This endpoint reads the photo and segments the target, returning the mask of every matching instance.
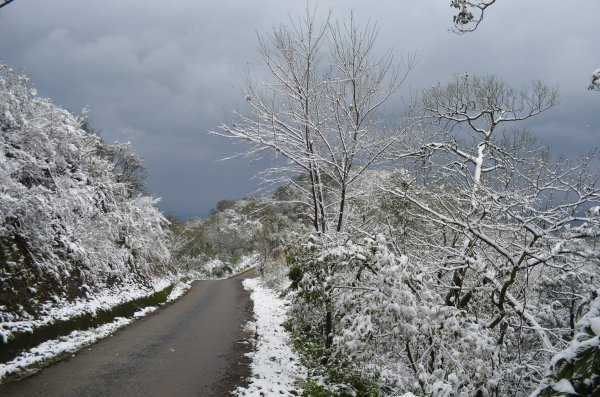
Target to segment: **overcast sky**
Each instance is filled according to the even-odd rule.
[[[17,0],[0,10],[0,61],[15,69],[22,68],[31,79],[39,94],[76,113],[89,106],[91,123],[107,142],[131,142],[135,151],[145,159],[149,172],[147,187],[151,194],[162,198],[160,207],[164,212],[184,217],[204,215],[221,199],[239,198],[254,192],[259,182],[251,177],[265,164],[245,160],[217,161],[236,152],[237,148],[225,140],[206,134],[227,119],[230,108],[244,106],[239,88],[239,71],[258,60],[256,32],[267,33],[271,27],[303,13],[307,2],[286,0],[114,0],[92,1],[70,0]],[[542,137],[555,153],[560,151],[572,156],[583,153],[600,144],[600,93],[587,91],[592,71],[600,66],[600,0],[545,0],[541,1],[499,0],[489,11],[477,32],[461,36],[449,33],[453,13],[448,0],[385,0],[369,1],[347,0],[310,1],[324,15],[330,8],[336,18],[347,18],[352,9],[360,22],[377,21],[380,31],[377,45],[382,51],[391,48],[398,57],[416,52],[418,62],[400,94],[408,95],[409,90],[447,81],[456,73],[482,74],[493,73],[517,88],[535,78],[560,87],[560,104],[528,125],[532,132]]]

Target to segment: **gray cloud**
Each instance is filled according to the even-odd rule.
[[[301,15],[306,3],[276,0],[174,1],[143,0],[90,2],[70,0],[18,0],[0,11],[0,60],[15,68],[23,67],[42,96],[50,97],[58,104],[76,112],[88,104],[91,109],[91,121],[107,141],[131,141],[135,150],[145,158],[149,171],[148,188],[153,194],[163,197],[160,207],[166,212],[184,216],[206,213],[219,199],[240,197],[257,189],[258,181],[250,179],[266,162],[216,161],[240,149],[205,133],[227,118],[228,109],[243,105],[239,93],[239,72],[256,61],[256,31],[265,32],[273,25]],[[517,87],[533,79],[541,79],[561,88],[561,105],[526,125],[555,149],[572,154],[583,153],[600,142],[600,94],[586,91],[591,72],[600,65],[597,55],[597,38],[600,32],[595,19],[600,13],[600,1],[580,0],[576,7],[561,0],[546,0],[542,2],[500,1],[487,11],[484,22],[476,33],[460,36],[449,33],[452,11],[447,0],[396,1],[323,0],[317,3],[322,15],[332,8],[335,17],[346,17],[352,9],[359,21],[376,20],[380,28],[378,46],[382,50],[392,47],[397,56],[417,51],[418,64],[409,76],[404,93],[448,80],[455,73],[494,73]]]

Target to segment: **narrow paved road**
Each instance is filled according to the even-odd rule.
[[[247,359],[242,356],[251,346],[242,342],[247,337],[240,326],[252,316],[252,305],[248,292],[243,289],[241,281],[253,274],[246,273],[228,280],[202,281],[196,282],[185,296],[173,304],[123,329],[112,336],[84,350],[73,357],[43,370],[36,375],[18,382],[0,386],[0,396],[165,396],[169,397],[184,396],[226,396],[249,375]]]

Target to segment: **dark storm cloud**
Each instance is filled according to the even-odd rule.
[[[240,105],[239,72],[256,61],[256,31],[267,32],[272,24],[284,22],[303,12],[306,2],[273,0],[183,1],[162,2],[155,0],[86,2],[71,0],[19,0],[0,10],[0,59],[14,68],[24,68],[41,95],[75,112],[89,104],[93,126],[101,131],[106,141],[131,141],[135,150],[144,157],[149,169],[148,188],[153,194],[163,197],[160,207],[166,212],[186,216],[206,213],[219,199],[241,197],[255,190],[259,182],[250,179],[266,162],[249,163],[244,160],[217,162],[240,148],[205,133],[227,118],[227,110]],[[598,27],[594,19],[600,12],[600,1],[585,0],[567,8],[563,0],[547,0],[543,2],[499,1],[489,10],[481,27],[473,34],[458,36],[447,32],[452,14],[448,0],[396,1],[325,0],[317,3],[322,15],[332,8],[335,17],[347,17],[352,9],[359,21],[376,20],[380,28],[378,47],[383,50],[392,47],[398,56],[416,51],[418,61],[405,86],[405,93],[448,80],[455,73],[494,73],[516,87],[534,79],[541,79],[561,88],[561,105],[526,125],[545,140],[557,151],[579,154],[600,143],[600,94],[586,91],[592,70],[600,66],[597,50]]]

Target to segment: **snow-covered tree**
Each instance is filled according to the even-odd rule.
[[[352,386],[356,394],[365,385],[356,379],[365,379],[393,395],[408,393],[421,396],[476,395],[529,395],[542,378],[550,355],[565,347],[588,296],[596,289],[600,258],[592,240],[598,236],[597,204],[600,199],[599,176],[593,172],[594,153],[579,160],[553,159],[530,133],[509,127],[547,110],[557,101],[556,91],[538,82],[517,91],[492,76],[480,77],[458,76],[447,85],[438,85],[425,92],[420,103],[422,126],[429,131],[414,159],[401,163],[406,169],[366,179],[379,187],[370,204],[379,203],[369,215],[373,223],[362,230],[388,234],[386,238],[375,233],[365,239],[341,235],[310,239],[302,245],[294,244],[287,250],[293,287],[297,291],[291,327],[302,340],[304,331],[317,362],[324,362],[334,376],[329,380]],[[377,186],[364,185],[363,191],[377,190]]]
[[[248,77],[245,97],[250,113],[234,112],[239,120],[223,125],[215,134],[248,142],[253,145],[244,153],[249,156],[261,156],[265,150],[281,160],[278,165],[263,172],[267,180],[291,183],[306,181],[297,184],[316,231],[341,230],[345,227],[356,193],[354,186],[365,171],[379,162],[386,151],[398,141],[399,131],[388,132],[379,125],[382,106],[398,89],[410,66],[410,61],[403,69],[396,66],[389,52],[381,57],[375,55],[376,26],[369,25],[361,30],[352,16],[348,22],[332,22],[327,20],[319,26],[314,13],[308,12],[304,18],[275,28],[269,37],[259,37],[260,54],[268,75],[265,79]],[[304,174],[304,180],[289,177]]]
[[[27,78],[2,65],[0,69],[0,252],[0,305],[8,312],[22,307],[34,314],[38,303],[53,296],[72,298],[85,294],[81,287],[98,288],[129,279],[144,281],[156,274],[166,274],[170,254],[166,242],[165,219],[156,208],[157,199],[140,195],[131,196],[131,184],[121,179],[113,164],[100,150],[103,146],[98,136],[84,131],[82,120],[47,100],[37,97],[35,91],[29,88]]]
[[[124,143],[116,142],[112,144],[101,144],[98,149],[98,154],[110,161],[113,165],[113,172],[116,174],[118,182],[126,184],[128,188],[130,197],[136,197],[145,193],[145,182],[147,171],[143,159],[132,151],[130,143]]]
[[[496,373],[501,374],[497,390],[525,395],[539,378],[540,364],[549,358],[548,354],[562,347],[564,338],[570,331],[568,310],[579,302],[577,297],[566,283],[544,284],[545,288],[536,288],[548,280],[570,280],[571,287],[580,292],[598,269],[597,254],[582,242],[597,233],[597,219],[585,212],[586,207],[600,199],[599,177],[589,169],[595,158],[594,153],[579,160],[552,159],[544,148],[537,148],[535,139],[525,132],[503,127],[537,115],[553,106],[557,97],[556,91],[539,82],[518,92],[492,76],[484,77],[457,76],[451,83],[433,87],[424,93],[421,103],[423,118],[440,127],[438,141],[423,144],[423,172],[415,175],[407,187],[390,191],[418,210],[413,213],[429,226],[424,233],[415,230],[407,256],[423,266],[423,271],[435,275],[435,290],[443,291],[445,304],[460,309],[477,322],[481,334],[496,340]],[[554,305],[553,310],[558,310],[561,300],[565,305],[556,319],[543,314],[545,305]],[[586,222],[574,229],[575,222]]]

